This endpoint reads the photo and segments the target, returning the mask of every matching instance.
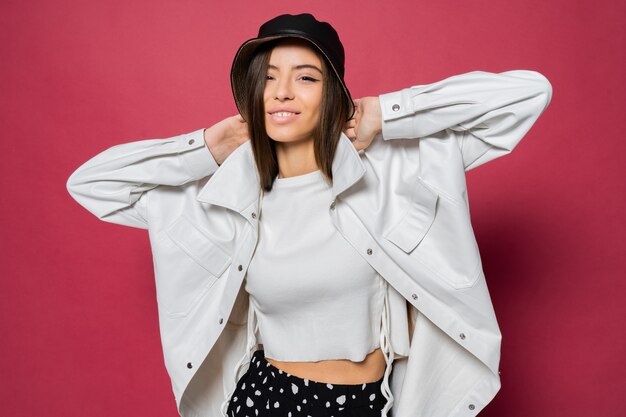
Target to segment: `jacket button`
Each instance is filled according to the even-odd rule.
[[[417,294],[413,293],[412,296],[412,297],[415,301],[418,297]]]
[[[471,410],[474,410],[475,409],[475,405],[473,404],[469,404],[468,408]]]
[[[191,145],[196,141],[194,139],[190,139],[188,142],[189,145]]]
[[[256,218],[256,213],[254,212],[252,212],[251,215],[252,218]]]
[[[223,322],[223,318],[220,318],[219,320],[219,324],[222,324]]]
[[[191,362],[188,362],[187,364],[187,368],[191,369],[193,366]]]
[[[459,337],[464,340],[466,337],[464,333],[460,333]]]
[[[243,269],[241,264],[239,265],[238,266],[238,271],[242,271],[242,269]]]
[[[370,248],[367,249],[367,254],[370,255],[373,253],[372,249]]]
[[[334,210],[335,206],[335,201],[333,200],[330,205],[330,209],[333,210]]]
[[[392,106],[392,110],[395,112],[397,112],[400,108],[401,107],[397,104],[395,104]]]

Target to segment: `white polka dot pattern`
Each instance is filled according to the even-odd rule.
[[[376,382],[360,384],[338,384],[314,381],[292,375],[273,366],[266,361],[262,350],[257,350],[252,357],[248,370],[238,382],[227,409],[227,417],[264,417],[268,415],[279,417],[309,417],[313,416],[346,417],[379,417],[386,403],[381,394],[383,378]]]

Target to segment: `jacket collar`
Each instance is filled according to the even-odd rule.
[[[240,213],[251,211],[258,212],[258,205],[261,191],[258,173],[250,139],[235,149],[223,162],[200,191],[197,197],[198,201],[222,206],[236,211]],[[345,134],[341,133],[334,157],[331,170],[333,174],[332,195],[333,199],[359,180],[365,172],[365,167],[357,151],[352,143]]]

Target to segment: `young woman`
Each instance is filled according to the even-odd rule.
[[[115,146],[86,162],[68,178],[68,191],[82,205],[103,220],[148,229],[153,253],[164,355],[181,416],[387,416],[475,416],[500,389],[498,373],[500,339],[469,218],[463,172],[510,152],[549,104],[552,92],[548,80],[535,71],[519,70],[498,74],[477,71],[375,97],[352,100],[344,81],[344,50],[334,28],[309,14],[277,16],[261,26],[258,37],[245,41],[235,56],[230,79],[239,114],[206,128],[172,138],[144,140]]]

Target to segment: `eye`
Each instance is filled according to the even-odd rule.
[[[305,81],[313,82],[317,82],[318,80],[312,77],[308,76],[302,76],[301,79]]]
[[[270,80],[274,78],[270,75],[266,75],[266,80]]]

